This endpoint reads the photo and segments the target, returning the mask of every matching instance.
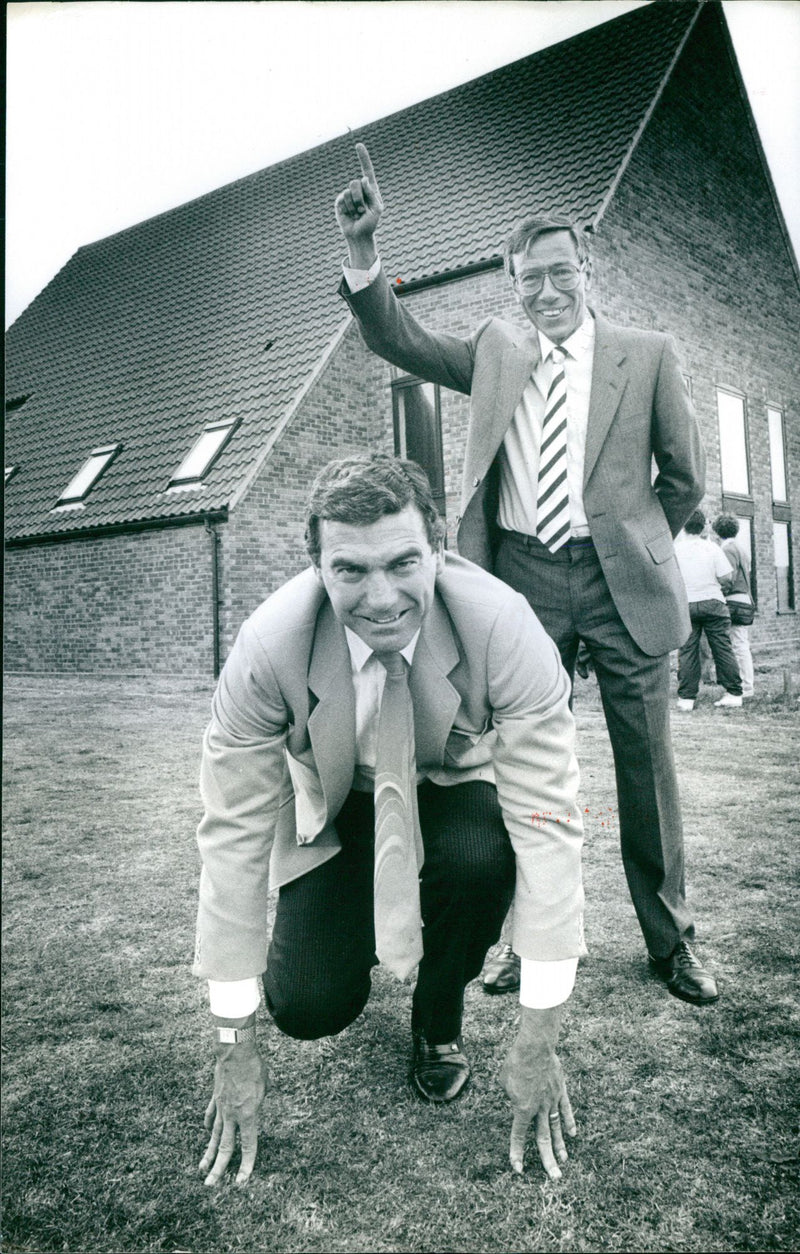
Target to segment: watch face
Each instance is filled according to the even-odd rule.
[[[233,1044],[237,1043],[237,1031],[235,1028],[227,1027],[218,1028],[219,1039],[220,1043],[229,1043]]]

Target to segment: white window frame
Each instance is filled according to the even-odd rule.
[[[202,481],[229,441],[237,424],[239,419],[223,419],[207,423],[200,434],[171,477],[169,484],[169,489],[196,486],[202,486]]]
[[[58,499],[55,509],[81,504],[93,489],[104,472],[122,449],[121,442],[94,449],[78,471],[68,483]]]
[[[786,459],[785,427],[783,411],[776,406],[767,405],[767,413],[770,459],[772,500],[776,504],[789,504]]]
[[[752,493],[747,430],[747,411],[745,397],[740,393],[718,386],[716,390],[718,426],[720,450],[720,475],[723,495],[750,498]],[[731,465],[733,469],[733,481],[731,481]],[[728,475],[726,478],[726,461],[728,465]]]
[[[790,520],[773,519],[773,548],[776,585],[776,612],[780,614],[793,613],[795,609],[793,578],[792,532]],[[779,565],[780,549],[785,549],[785,564]],[[786,538],[783,543],[779,543],[779,533]],[[779,576],[779,571],[785,572],[785,585],[783,578]]]

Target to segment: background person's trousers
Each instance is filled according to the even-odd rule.
[[[731,644],[739,670],[742,684],[742,695],[748,697],[753,695],[754,689],[754,664],[749,639],[749,625],[731,625],[730,634]]]
[[[558,648],[571,681],[580,639],[589,650],[598,682],[615,763],[622,858],[630,893],[649,952],[655,957],[667,957],[681,940],[693,940],[694,926],[685,898],[682,824],[669,721],[669,654],[650,657],[636,645],[623,623],[613,601],[591,540],[567,545],[553,554],[535,538],[503,533],[493,573],[525,596]]]
[[[717,681],[730,693],[737,696],[742,695],[742,684],[738,664],[732,647],[730,613],[725,601],[711,599],[688,603],[692,625],[689,637],[679,651],[678,666],[678,697],[686,699],[695,699],[699,691],[702,664],[700,652],[701,636],[705,634],[715,665]]]
[[[423,1032],[431,1045],[454,1041],[461,1030],[464,986],[481,972],[487,949],[495,943],[513,896],[516,869],[512,846],[503,823],[495,786],[477,781],[442,788],[425,781],[418,788],[419,813],[425,853],[420,883],[424,954],[419,967],[412,1008],[412,1027]],[[280,889],[264,982],[267,1008],[280,1029],[292,1037],[309,1040],[339,1032],[356,1018],[370,996],[370,968],[376,964],[373,908],[374,810],[372,793],[352,791],[335,822],[343,849],[330,860]]]

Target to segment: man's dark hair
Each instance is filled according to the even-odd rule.
[[[728,514],[720,514],[714,521],[712,525],[714,531],[720,538],[725,539],[733,538],[738,534],[739,528],[739,524],[738,520],[735,516]]]
[[[529,215],[516,224],[507,240],[503,251],[505,271],[510,280],[514,279],[513,258],[516,253],[524,253],[533,242],[543,234],[567,231],[575,244],[579,262],[589,262],[591,257],[587,234],[570,216],[559,213],[547,214]]]
[[[689,517],[684,525],[684,530],[687,534],[694,535],[701,535],[706,523],[706,518],[702,510],[696,509]]]
[[[336,521],[353,525],[369,525],[384,516],[398,513],[410,505],[415,505],[421,513],[431,548],[438,549],[443,539],[444,525],[436,507],[426,473],[415,462],[379,453],[371,453],[350,456],[332,461],[321,470],[313,483],[306,511],[305,540],[308,553],[314,565],[319,565],[321,549],[320,524],[323,520]]]

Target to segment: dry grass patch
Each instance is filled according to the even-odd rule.
[[[378,971],[367,1012],[339,1038],[309,1044],[282,1039],[262,1015],[260,1033],[272,1079],[253,1184],[207,1191],[195,1169],[205,1144],[202,1122],[212,1070],[204,992],[190,974],[196,889],[197,761],[211,686],[160,679],[119,681],[58,677],[9,680],[6,692],[4,1245],[7,1251],[380,1251],[789,1251],[798,1245],[796,1007],[792,978],[797,949],[797,712],[768,694],[739,711],[715,711],[708,702],[673,726],[684,803],[690,891],[700,928],[698,949],[720,976],[721,1002],[704,1010],[678,1003],[649,975],[619,860],[611,756],[592,684],[579,686],[577,707],[587,820],[586,878],[588,959],[583,962],[565,1029],[563,1055],[580,1130],[564,1182],[550,1185],[529,1153],[528,1174],[517,1180],[507,1168],[508,1108],[495,1074],[513,1031],[514,999],[485,997],[476,984],[468,990],[465,1037],[476,1074],[464,1099],[442,1111],[418,1103],[408,1089],[409,995]]]

